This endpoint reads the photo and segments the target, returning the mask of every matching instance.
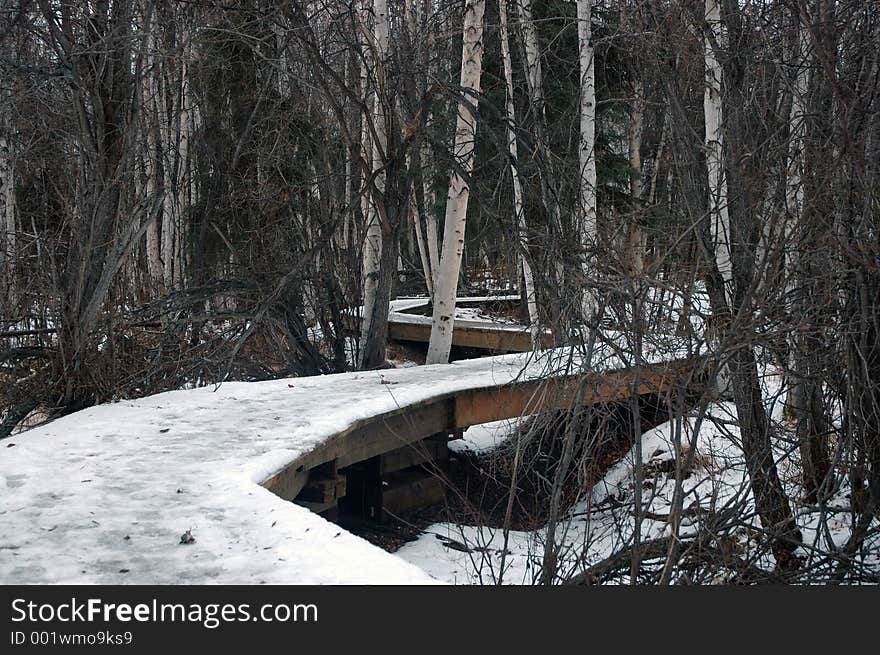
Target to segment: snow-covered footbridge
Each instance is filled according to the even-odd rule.
[[[661,393],[675,385],[696,383],[695,361],[679,354],[648,355],[641,369],[629,367],[614,355],[594,358],[587,377],[561,374],[572,353],[560,349],[455,362],[450,364],[247,383],[172,392],[92,407],[0,442],[0,583],[424,583],[432,581],[423,571],[351,534],[302,505],[326,512],[347,499],[381,510],[382,503],[406,502],[392,489],[370,484],[431,458],[443,458],[447,439],[470,425],[569,405],[578,397],[585,403],[613,402],[635,394]]]
[[[452,346],[495,354],[532,351],[533,347],[532,337],[527,326],[520,324],[516,320],[487,315],[488,307],[512,311],[522,302],[519,296],[457,297]],[[421,297],[396,299],[391,301],[388,322],[388,336],[391,341],[429,344],[432,322],[430,300]],[[355,335],[359,333],[360,321],[355,315],[347,315],[347,327],[350,333]],[[545,329],[540,333],[541,347],[548,348],[552,346],[552,333]]]

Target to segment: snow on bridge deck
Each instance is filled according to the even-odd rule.
[[[283,500],[259,484],[358,421],[442,394],[538,377],[546,371],[549,359],[565,354],[556,349],[531,362],[525,353],[429,366],[250,383],[226,383],[219,387],[167,392],[138,400],[99,405],[0,441],[0,583],[197,584],[209,583],[238,584],[428,583],[433,581],[425,572],[351,534],[306,509]],[[190,528],[196,543],[180,545],[180,536]],[[613,368],[622,364],[610,355],[602,366]],[[668,353],[652,358],[658,362],[675,356]]]
[[[532,339],[528,326],[520,324],[513,320],[490,316],[481,311],[481,306],[495,303],[513,305],[519,302],[519,296],[501,296],[465,297],[457,298],[452,345],[489,351],[496,354],[510,352],[527,352],[532,350]],[[422,297],[391,300],[389,307],[388,329],[390,340],[428,343],[431,331],[432,317],[423,313],[429,305],[429,299]],[[541,346],[547,348],[552,346],[552,333],[545,329],[541,335]],[[350,330],[357,332],[358,320],[350,319]]]

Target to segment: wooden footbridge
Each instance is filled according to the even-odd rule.
[[[457,348],[474,349],[489,354],[528,352],[533,349],[532,337],[527,327],[513,322],[502,323],[456,317],[454,325],[452,346]],[[388,340],[407,343],[426,344],[430,341],[431,328],[430,301],[426,298],[409,298],[392,301],[389,313],[388,326]],[[458,310],[471,310],[488,307],[503,311],[511,311],[521,303],[518,296],[458,298],[455,305]],[[345,328],[349,334],[357,335],[360,322],[356,316],[348,314]],[[540,336],[540,344],[542,348],[552,347],[552,334],[546,329]]]
[[[483,423],[572,407],[580,400],[582,405],[619,403],[636,395],[662,397],[671,392],[696,391],[702,383],[700,357],[649,364],[641,367],[598,371],[584,375],[565,375],[534,379],[515,380],[499,385],[442,393],[362,420],[326,440],[266,480],[262,485],[285,499],[292,500],[330,518],[340,510],[369,519],[380,520],[384,510],[395,513],[407,508],[441,500],[444,492],[440,479],[430,473],[431,467],[444,464],[448,456],[447,441],[460,437],[466,428]]]

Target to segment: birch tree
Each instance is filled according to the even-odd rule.
[[[518,230],[522,253],[520,257],[524,288],[528,311],[530,332],[532,336],[533,347],[538,348],[540,344],[537,301],[533,272],[529,263],[528,238],[523,201],[523,191],[520,179],[518,149],[516,131],[516,120],[514,98],[514,86],[509,39],[507,0],[499,0],[501,50],[506,87],[507,141],[512,179],[515,222]]]
[[[464,244],[467,208],[470,190],[469,180],[464,176],[469,176],[473,169],[475,156],[475,138],[477,126],[476,111],[482,71],[483,42],[483,23],[485,8],[485,0],[468,0],[465,5],[460,83],[462,97],[459,102],[454,145],[454,155],[459,165],[452,171],[448,192],[444,225],[444,236],[434,296],[431,332],[426,363],[430,364],[447,363],[452,344],[457,286]]]
[[[706,30],[703,41],[705,69],[704,108],[706,161],[708,180],[710,231],[716,264],[723,283],[728,304],[732,304],[732,292],[733,272],[730,248],[730,222],[728,208],[727,185],[723,167],[722,104],[722,69],[715,51],[723,42],[719,0],[706,0],[705,5]]]
[[[588,285],[590,280],[595,278],[596,272],[594,260],[598,237],[597,212],[597,175],[595,149],[596,115],[594,54],[592,43],[592,28],[591,24],[592,0],[577,0],[578,46],[578,55],[580,75],[579,118],[579,145],[578,149],[580,176],[579,181],[579,197],[577,226],[582,248],[582,272],[584,285],[582,299],[583,320],[587,321],[591,319],[597,308],[597,301],[595,293]]]
[[[373,14],[374,28],[372,38],[369,44],[369,55],[365,54],[364,61],[373,61],[376,78],[377,89],[374,97],[372,123],[374,130],[372,137],[372,168],[377,195],[381,194],[385,187],[385,178],[383,161],[388,148],[385,111],[387,72],[387,59],[389,51],[389,22],[388,9],[386,0],[373,0]],[[363,311],[361,323],[361,340],[359,352],[359,366],[364,367],[368,354],[367,344],[375,329],[374,317],[378,311],[376,307],[379,283],[383,235],[381,221],[375,198],[367,205],[365,238],[363,252]]]
[[[541,58],[541,49],[534,18],[531,0],[515,0],[520,18],[519,26],[522,33],[524,61],[531,108],[535,116],[534,129],[537,149],[542,160],[538,171],[541,186],[542,202],[551,221],[552,228],[557,231],[558,237],[562,234],[559,203],[556,193],[556,182],[553,178],[553,169],[550,164],[546,107],[546,101],[544,91],[544,76]]]

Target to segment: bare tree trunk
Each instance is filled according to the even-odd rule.
[[[804,174],[807,132],[808,96],[811,67],[810,63],[808,26],[801,24],[796,10],[794,17],[796,29],[793,61],[796,68],[789,117],[789,144],[786,195],[787,210],[782,244],[783,258],[783,273],[786,301],[790,316],[806,316],[809,304],[808,291],[812,282],[808,250],[816,247],[804,208],[806,192]],[[811,503],[818,500],[821,485],[831,467],[828,458],[825,418],[820,383],[815,378],[816,372],[814,347],[808,334],[792,330],[788,346],[788,409],[792,410],[797,420],[797,431],[806,496]]]
[[[343,191],[343,201],[344,213],[342,230],[335,233],[337,247],[345,252],[350,248],[351,226],[354,209],[352,197],[354,164],[352,148],[346,147],[345,152]],[[348,86],[353,89],[354,69],[354,62],[351,57],[347,57],[344,65],[343,76]],[[349,129],[353,128],[349,112],[345,112],[345,119]]]
[[[432,276],[431,285],[432,290],[436,288],[436,276],[439,269],[440,249],[436,213],[436,207],[437,201],[433,183],[434,177],[432,163],[434,158],[429,138],[424,138],[421,143],[419,151],[422,192],[422,204],[421,209],[423,213],[425,226],[425,236],[429,267]],[[423,0],[421,19],[427,46],[424,50],[423,64],[426,83],[431,80],[434,73],[435,63],[431,56],[436,45],[435,28],[433,23],[429,19],[431,0]],[[432,115],[429,109],[425,122],[425,129],[429,131],[432,121]],[[433,290],[431,296],[433,300]]]
[[[186,284],[185,275],[185,249],[186,225],[185,220],[189,209],[196,200],[195,178],[191,156],[191,143],[193,131],[193,99],[189,77],[192,54],[192,34],[188,29],[183,32],[182,54],[183,60],[180,65],[180,76],[179,105],[177,117],[179,136],[177,147],[176,217],[174,249],[174,287],[182,290]]]
[[[18,290],[16,266],[17,262],[17,239],[15,189],[14,187],[15,169],[8,132],[8,123],[0,128],[0,218],[2,222],[4,235],[3,244],[3,251],[4,267],[0,274],[6,288],[5,307],[4,316],[10,318],[18,300]]]
[[[656,201],[657,188],[660,175],[660,170],[664,160],[664,156],[669,140],[669,124],[670,116],[668,110],[663,113],[660,137],[653,163],[653,167],[647,201],[648,207],[653,207]]]
[[[514,100],[514,86],[509,41],[508,21],[506,0],[499,0],[501,43],[501,48],[506,86],[507,135],[514,195],[514,210],[521,248],[520,256],[533,348],[540,348],[540,339],[537,300],[533,273],[529,261],[528,238],[523,201],[523,193],[519,170],[519,162],[516,132],[516,120]]]
[[[371,103],[371,93],[369,81],[369,68],[370,54],[369,50],[370,36],[369,2],[365,0],[359,9],[357,14],[359,33],[358,41],[361,49],[360,82],[361,99],[365,107],[369,107]],[[370,117],[364,112],[360,112],[360,127],[361,135],[360,140],[361,156],[366,164],[366,168],[371,171],[373,166],[373,155],[372,136],[370,130]],[[357,237],[366,234],[360,230],[369,224],[372,206],[370,193],[364,192],[360,194],[361,210],[361,216],[364,222],[364,226],[358,226]],[[362,171],[362,182],[366,177],[366,173]]]
[[[465,95],[459,103],[454,150],[454,154],[461,167],[452,170],[447,200],[442,253],[436,283],[431,332],[426,363],[430,364],[447,363],[452,343],[457,287],[464,245],[466,218],[470,187],[469,182],[461,174],[469,175],[473,169],[475,154],[476,117],[474,112],[477,105],[482,69],[483,46],[482,42],[485,0],[468,0],[465,6],[460,87]]]
[[[144,129],[146,133],[146,152],[144,158],[147,180],[147,192],[150,199],[157,198],[161,192],[161,186],[159,182],[159,141],[157,133],[159,117],[157,107],[158,86],[155,54],[157,50],[157,41],[155,33],[154,9],[151,2],[145,20],[145,29],[148,34],[147,49],[144,59],[144,72],[142,82]],[[146,253],[149,277],[153,287],[161,289],[163,285],[163,268],[161,254],[160,226],[158,217],[152,217],[149,222],[146,233]]]
[[[414,191],[411,195],[410,210],[411,221],[426,284],[429,297],[433,299],[434,294],[433,277],[433,273],[426,250],[422,229],[420,214],[416,200],[416,195]]]
[[[639,222],[641,214],[643,190],[641,174],[642,167],[641,152],[645,103],[644,85],[634,69],[630,72],[633,76],[633,98],[630,109],[628,136],[628,148],[630,171],[630,192],[632,201],[633,215],[629,223],[628,236],[628,250],[632,274],[636,276],[641,276],[644,270],[644,252],[645,246],[644,233]]]
[[[413,169],[417,157],[422,176],[423,189],[422,202],[419,202],[419,194],[414,187],[410,193],[409,213],[412,230],[409,234],[408,242],[410,251],[410,256],[414,258],[413,243],[417,246],[428,295],[433,301],[434,289],[434,276],[436,268],[432,263],[425,241],[422,225],[422,215],[428,196],[428,185],[425,181],[425,177],[428,157],[423,157],[415,152],[408,160],[409,168]],[[419,28],[417,17],[419,10],[419,0],[405,0],[403,7],[407,30],[408,46],[413,47]],[[423,59],[423,72],[425,85],[430,75],[430,45],[425,50],[425,55]],[[428,35],[428,41],[432,40],[430,31],[425,20],[424,26]],[[421,143],[423,149],[428,148],[427,139]],[[433,253],[436,253],[436,237],[433,244]],[[427,15],[427,7],[422,7],[422,12]],[[431,218],[425,222],[432,221],[433,213]],[[433,197],[431,203],[433,211]]]
[[[520,17],[520,27],[523,37],[527,84],[529,89],[532,107],[535,114],[535,135],[538,148],[541,152],[542,164],[539,168],[539,174],[542,192],[542,202],[552,222],[552,227],[561,238],[562,232],[559,203],[554,188],[555,182],[549,160],[549,147],[547,141],[546,106],[544,92],[544,80],[540,46],[532,10],[531,0],[515,0]]]
[[[772,541],[772,548],[778,563],[784,568],[793,565],[792,553],[801,541],[801,536],[794,521],[790,505],[779,478],[770,438],[767,416],[764,409],[754,352],[751,347],[737,347],[730,358],[729,367],[733,392],[742,439],[742,445],[757,510],[763,526]]]
[[[163,202],[161,232],[161,255],[163,267],[163,282],[166,290],[171,291],[174,287],[174,249],[176,214],[176,165],[177,149],[174,145],[175,131],[171,121],[171,112],[168,86],[173,85],[174,74],[163,66],[159,87],[159,128],[163,168]]]
[[[426,138],[422,143],[419,154],[420,158],[424,203],[426,237],[430,268],[432,277],[431,284],[432,289],[436,288],[436,278],[439,267],[439,242],[435,209],[436,205],[436,195],[434,191],[430,173],[431,151],[430,145]],[[430,125],[430,114],[427,119],[427,124]]]

